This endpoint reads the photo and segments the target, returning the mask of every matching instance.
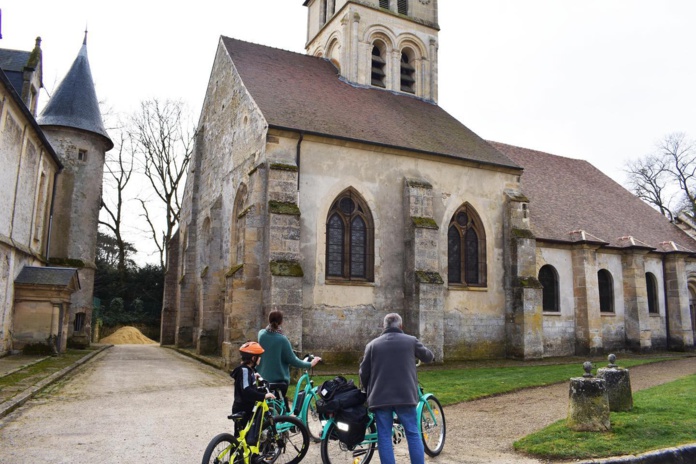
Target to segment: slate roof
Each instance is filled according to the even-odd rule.
[[[529,149],[493,142],[489,143],[524,168],[521,178],[522,191],[530,201],[529,207],[532,230],[538,239],[562,241],[576,241],[578,233],[574,238],[571,232],[582,230],[587,233],[586,240],[606,242],[610,246],[645,246],[665,251],[666,247],[662,242],[675,242],[674,251],[696,251],[696,242],[665,217],[585,160],[567,158]],[[633,237],[632,243],[624,237]]]
[[[23,113],[26,119],[36,132],[44,147],[48,152],[60,170],[64,167],[52,146],[46,138],[42,130],[38,125],[34,117],[21,99],[19,92],[17,92],[3,70],[0,68],[0,81],[7,89],[10,96],[15,102]]]
[[[53,94],[38,119],[40,126],[60,126],[76,128],[101,135],[106,139],[109,146],[107,150],[113,149],[113,144],[104,127],[89,64],[85,42],[82,46],[78,55],[67,74]]]
[[[78,274],[75,268],[42,267],[24,266],[15,280],[15,284],[39,285],[52,286],[58,286],[67,287],[71,283],[73,278],[77,280],[77,288],[80,287]]]
[[[23,71],[29,60],[31,52],[6,49],[0,49],[0,67],[5,73],[12,86],[19,95],[21,95],[23,83]]]
[[[222,41],[246,87],[271,127],[304,132],[410,150],[516,169],[517,165],[437,105],[408,95],[372,88],[355,86],[340,79],[336,68],[328,60],[237,40],[222,36]]]

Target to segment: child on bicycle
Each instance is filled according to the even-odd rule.
[[[261,355],[265,350],[256,342],[250,341],[243,344],[239,350],[241,354],[241,363],[229,374],[235,380],[234,395],[234,400],[232,410],[233,414],[241,412],[244,413],[244,423],[248,422],[256,402],[265,399],[276,399],[273,394],[256,386],[256,381],[259,375],[256,372],[256,366],[260,363]]]

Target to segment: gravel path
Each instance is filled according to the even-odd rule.
[[[231,405],[233,384],[227,374],[170,350],[150,345],[119,345],[105,351],[83,367],[0,421],[0,464],[99,462],[103,464],[145,462],[166,463],[199,463],[206,445],[215,434],[231,429],[226,417]],[[447,439],[443,453],[437,458],[425,461],[440,464],[501,463],[527,464],[542,462],[515,454],[511,448],[514,440],[566,416],[569,386],[565,383],[446,407]],[[696,357],[631,368],[631,380],[634,391],[669,381],[696,372]],[[304,463],[320,464],[319,445],[312,445]],[[397,446],[397,463],[408,463],[406,443]],[[376,453],[372,463],[380,463]]]

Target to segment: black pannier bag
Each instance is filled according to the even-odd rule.
[[[342,409],[336,414],[336,427],[335,429],[338,439],[348,447],[351,448],[357,445],[363,441],[365,437],[367,423],[369,419],[367,409],[363,404]]]
[[[346,380],[343,376],[338,376],[333,379],[327,381],[322,384],[318,391],[320,397],[317,401],[317,412],[322,415],[335,414],[344,409],[364,404],[366,400],[366,394],[358,389],[354,384],[352,380]]]

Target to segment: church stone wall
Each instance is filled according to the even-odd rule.
[[[306,137],[301,146],[300,183],[300,204],[302,208],[302,266],[304,271],[303,300],[305,334],[304,345],[327,356],[339,352],[360,356],[366,342],[381,332],[382,318],[390,311],[404,312],[406,308],[404,275],[415,270],[405,268],[405,243],[403,205],[404,178],[422,179],[432,185],[433,217],[439,228],[437,234],[439,242],[438,272],[446,280],[447,258],[447,228],[452,215],[465,201],[475,208],[484,224],[487,241],[488,285],[486,289],[446,291],[444,306],[444,350],[448,358],[493,357],[505,355],[504,311],[505,303],[502,276],[502,214],[501,187],[512,179],[511,175],[494,171],[467,168],[447,169],[448,165],[440,161],[385,152],[378,154],[361,146],[349,144],[327,144]],[[334,284],[325,281],[325,230],[328,211],[335,197],[350,186],[362,195],[371,210],[375,227],[375,283]]]
[[[539,246],[537,250],[537,277],[543,265],[552,265],[557,272],[559,281],[559,312],[543,312],[544,356],[570,356],[575,354],[575,327],[574,309],[575,305],[573,296],[572,257],[569,249]]]

